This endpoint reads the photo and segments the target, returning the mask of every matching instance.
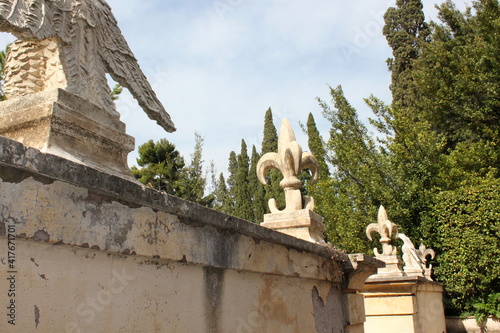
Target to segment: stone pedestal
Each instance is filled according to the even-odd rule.
[[[377,333],[381,332],[388,333],[446,333],[446,327],[442,297],[443,288],[442,284],[428,280],[423,277],[412,276],[390,277],[382,277],[376,275],[368,278],[364,285],[363,292],[365,299],[365,309],[366,313],[365,332],[370,333]]]
[[[325,244],[323,235],[325,228],[322,222],[323,218],[319,215],[308,209],[300,209],[302,210],[288,211],[264,215],[264,221],[261,225],[268,228],[276,230],[295,237],[301,239],[320,244]]]
[[[60,156],[72,161],[91,167],[103,172],[131,180],[134,179],[129,170],[127,163],[127,154],[134,149],[134,138],[125,133],[125,124],[121,122],[117,111],[109,112],[62,89],[55,89],[7,100],[0,103],[0,135],[21,142],[26,145],[40,150],[44,152]]]
[[[394,277],[403,276],[402,265],[402,261],[398,255],[377,255],[376,258],[384,262],[386,267],[379,268],[377,274],[373,276],[382,278],[387,277]]]

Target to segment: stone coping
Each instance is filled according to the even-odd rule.
[[[231,230],[249,236],[297,250],[304,251],[326,258],[334,258],[340,262],[349,262],[347,255],[339,251],[334,250],[328,247],[309,242],[269,229],[239,218],[225,214],[159,191],[146,187],[141,184],[102,172],[51,154],[43,153],[36,149],[24,146],[22,143],[0,136],[0,166],[10,167],[23,171],[25,179],[31,177],[49,182],[61,181],[91,189],[116,198],[119,201],[135,205],[139,204],[182,217],[188,222],[209,225],[219,229]]]
[[[389,276],[383,277],[378,276],[374,277],[370,277],[366,280],[366,284],[377,284],[400,283],[425,283],[437,285],[441,286],[443,284],[442,283],[430,280],[424,277],[420,276]]]

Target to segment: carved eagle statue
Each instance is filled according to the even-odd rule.
[[[151,119],[156,120],[159,125],[169,132],[175,131],[175,126],[151,87],[146,77],[140,68],[134,56],[120,30],[109,6],[104,0],[0,0],[0,30],[11,33],[22,41],[34,42],[52,39],[57,41],[59,56],[65,76],[65,84],[64,89],[79,96],[112,112],[117,112],[109,94],[110,90],[106,77],[106,73],[110,74],[113,79],[128,89]]]

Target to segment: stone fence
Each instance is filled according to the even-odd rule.
[[[1,279],[0,332],[317,332],[363,332],[364,312],[363,297],[359,292],[368,276],[375,273],[381,262],[365,255],[348,255],[245,221],[145,187],[131,181],[25,146],[21,143],[0,137],[0,264]]]

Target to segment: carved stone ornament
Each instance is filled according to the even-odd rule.
[[[156,120],[167,132],[175,131],[174,125],[146,79],[120,30],[108,4],[103,0],[0,0],[0,30],[11,33],[20,39],[10,49],[5,76],[5,88],[7,99],[49,89],[61,88],[112,113],[116,113],[105,74],[109,73],[113,79],[128,89],[151,119]]]
[[[280,211],[277,206],[275,199],[269,199],[270,214],[265,214],[262,226],[287,234],[294,237],[319,244],[325,245],[323,234],[325,230],[322,217],[314,212],[314,201],[312,197],[305,199],[305,207],[303,207],[301,189],[302,183],[298,178],[299,173],[305,169],[309,169],[312,173],[312,182],[317,181],[319,168],[316,158],[311,154],[303,151],[299,144],[296,141],[294,133],[287,119],[282,120],[278,141],[278,153],[266,153],[259,161],[257,165],[257,174],[260,181],[266,185],[266,174],[271,169],[275,169],[280,170],[284,177],[280,184],[285,192],[286,206],[284,210]]]
[[[286,207],[283,211],[294,211],[303,209],[302,200],[302,195],[300,191],[302,183],[298,178],[299,173],[305,169],[309,169],[312,173],[312,178],[311,182],[316,182],[318,178],[318,173],[319,167],[316,158],[311,154],[307,152],[303,152],[301,147],[296,141],[292,127],[287,119],[283,119],[280,129],[278,140],[278,152],[265,153],[257,163],[257,173],[259,181],[266,186],[266,174],[271,169],[277,169],[282,173],[284,178],[280,183],[281,188],[285,191]],[[269,206],[271,213],[279,213],[280,211],[277,206],[275,198],[269,200]],[[314,211],[314,201],[312,197],[306,199],[305,208]]]
[[[432,264],[428,263],[429,261],[434,259],[435,257],[435,252],[434,250],[430,248],[426,248],[426,246],[421,243],[417,252],[420,258],[424,265],[424,275],[428,280],[432,280],[431,276],[432,274]]]
[[[381,241],[383,250],[381,255],[376,247],[374,251],[376,258],[386,262],[385,268],[379,268],[376,276],[421,276],[431,280],[431,275],[432,265],[426,266],[428,257],[434,258],[436,253],[431,249],[427,249],[423,244],[417,250],[409,237],[402,233],[398,233],[398,229],[397,225],[391,222],[388,218],[385,208],[381,205],[378,215],[378,222],[368,225],[366,232],[367,237],[372,241],[371,233],[378,232],[381,236]],[[402,257],[404,264],[404,269],[401,268],[402,264],[401,260],[397,254],[397,248],[391,245],[391,240],[393,233],[396,233],[396,237],[403,241],[402,252]]]
[[[380,241],[382,244],[382,254],[380,254],[377,248],[374,248],[374,252],[376,255],[376,257],[380,257],[381,255],[388,256],[397,254],[397,249],[391,245],[391,239],[393,232],[397,233],[398,229],[397,225],[391,222],[388,218],[387,213],[384,207],[381,205],[379,209],[377,223],[373,223],[369,225],[366,229],[366,234],[369,240],[372,240],[371,234],[374,232],[380,233],[381,237]]]
[[[9,46],[4,72],[5,76],[4,89],[6,100],[0,103],[0,135],[46,153],[53,154],[115,176],[135,181],[128,167],[127,154],[134,150],[134,138],[126,134],[125,127],[111,97],[106,74],[110,74],[113,79],[128,89],[146,113],[169,133],[175,130],[174,125],[152,89],[120,31],[110,8],[104,0],[0,0],[0,31],[10,32],[19,39]]]
[[[391,245],[391,238],[393,234],[398,232],[398,227],[388,219],[387,213],[384,207],[380,206],[378,214],[377,223],[373,223],[367,226],[366,233],[368,239],[372,240],[371,234],[374,232],[380,233],[381,237],[380,241],[382,244],[382,254],[380,254],[377,248],[374,248],[374,252],[377,259],[381,260],[385,263],[385,267],[378,269],[377,276],[403,276],[401,260],[397,254],[397,248]]]
[[[427,249],[422,243],[419,248],[420,249],[416,249],[414,245],[410,239],[405,235],[401,233],[398,233],[397,237],[403,240],[402,252],[403,252],[404,271],[406,275],[411,276],[423,276],[430,280],[432,280],[431,276],[432,272],[432,267],[431,263],[427,268],[428,256],[432,260],[435,256],[435,252],[431,249]]]
[[[398,233],[397,237],[403,241],[402,252],[403,253],[402,257],[405,264],[404,269],[405,274],[411,276],[423,276],[425,266],[415,248],[412,242],[406,235],[402,233]]]

